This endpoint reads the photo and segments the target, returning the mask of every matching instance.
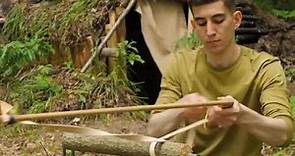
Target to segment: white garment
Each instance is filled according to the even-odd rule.
[[[141,20],[142,32],[146,43],[154,60],[162,73],[165,71],[165,67],[169,64],[170,57],[176,45],[177,40],[185,35],[187,29],[183,7],[182,3],[177,1],[171,0],[138,0],[137,6],[137,10],[141,15]]]

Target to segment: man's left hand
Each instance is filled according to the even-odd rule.
[[[208,126],[210,127],[227,128],[231,126],[237,122],[241,113],[242,108],[240,103],[235,99],[231,96],[227,96],[223,97],[219,97],[218,100],[222,100],[226,101],[227,100],[234,101],[233,105],[230,107],[222,108],[224,107],[217,106],[213,106],[208,108]]]

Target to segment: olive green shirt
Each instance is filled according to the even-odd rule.
[[[218,70],[209,65],[206,60],[206,54],[200,50],[193,51],[179,52],[175,53],[173,60],[163,76],[161,84],[161,91],[156,103],[158,104],[173,103],[185,95],[196,92],[207,97],[211,100],[216,100],[217,97],[229,95],[233,96],[236,100],[250,108],[266,116],[275,118],[279,117],[285,120],[291,130],[292,128],[291,106],[290,108],[288,91],[286,85],[286,79],[278,58],[272,56],[264,52],[259,53],[241,45],[241,54],[236,62],[226,69]],[[262,144],[262,142],[245,130],[235,125],[227,129],[206,129],[202,126],[197,128],[195,141],[194,152],[203,155],[234,156],[259,156]]]

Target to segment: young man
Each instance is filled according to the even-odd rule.
[[[251,49],[236,44],[234,36],[235,29],[239,27],[242,17],[241,12],[234,10],[234,0],[191,0],[190,3],[194,18],[192,24],[195,32],[203,43],[204,47],[196,51],[175,53],[173,62],[167,69],[162,79],[161,86],[161,91],[156,104],[175,103],[191,103],[210,100],[234,100],[233,106],[229,108],[222,108],[218,106],[203,108],[194,108],[172,109],[152,114],[149,122],[148,133],[154,136],[161,136],[176,129],[182,121],[191,122],[204,118],[207,111],[209,121],[207,126],[196,127],[193,151],[201,155],[236,156],[258,156],[263,142],[274,146],[283,145],[291,138],[292,132],[292,120],[288,94],[284,72],[280,64],[279,59],[263,52],[259,53]]]

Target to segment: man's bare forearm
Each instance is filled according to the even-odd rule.
[[[151,117],[149,121],[147,133],[151,136],[157,137],[162,136],[178,128],[179,125],[185,121],[190,122],[196,121],[197,120],[205,114],[206,110],[206,108],[201,107],[197,107],[195,108],[183,108],[166,110],[160,113],[154,114]],[[197,93],[192,93],[187,95],[186,95],[177,101],[176,103],[187,103],[206,102],[207,100],[208,99],[202,96]]]
[[[164,135],[176,129],[177,129],[178,126],[182,119],[181,120],[182,109],[169,109],[171,110],[167,110],[160,113],[153,114],[150,119],[149,122],[147,131],[148,135],[156,137],[159,137]]]
[[[274,146],[278,146],[282,145],[286,143],[288,139],[288,135],[289,131],[292,131],[284,120],[279,118],[273,118],[264,116],[244,106],[242,107],[245,107],[241,113],[241,115],[237,123],[239,126],[245,129],[250,133],[255,136],[262,141],[270,145]]]

